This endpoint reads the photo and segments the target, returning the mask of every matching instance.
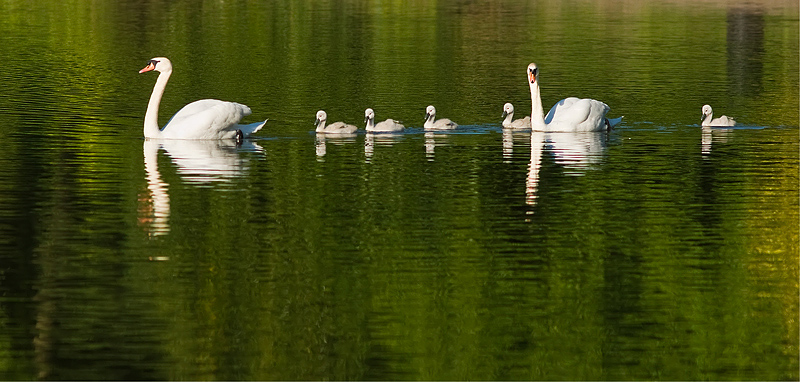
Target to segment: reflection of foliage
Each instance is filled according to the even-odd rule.
[[[335,146],[319,164],[305,139],[266,141],[267,155],[227,192],[185,184],[167,160],[160,168],[171,187],[173,231],[151,242],[136,227],[136,191],[142,189],[141,118],[154,78],[134,73],[153,55],[170,55],[177,68],[162,105],[162,122],[183,104],[203,96],[240,101],[279,123],[271,135],[300,135],[309,130],[314,111],[323,107],[347,121],[362,121],[364,107],[375,107],[380,116],[421,126],[423,106],[432,103],[462,124],[495,121],[505,100],[528,108],[523,69],[532,60],[541,64],[547,104],[569,94],[601,98],[630,121],[680,125],[698,123],[699,105],[708,102],[750,124],[797,125],[798,30],[779,10],[763,11],[763,81],[753,94],[731,93],[725,30],[726,10],[711,6],[704,12],[679,4],[603,2],[569,4],[484,1],[466,4],[321,2],[33,2],[13,0],[0,3],[0,51],[5,59],[0,90],[0,135],[7,144],[0,157],[5,177],[0,184],[1,247],[14,255],[0,281],[2,291],[31,303],[19,313],[3,300],[0,328],[0,346],[0,377],[32,378],[37,371],[50,378],[166,379],[797,379],[797,135],[786,129],[742,130],[703,159],[693,129],[664,132],[622,130],[598,170],[566,177],[551,158],[544,158],[538,204],[533,212],[523,204],[525,165],[498,165],[491,135],[451,136],[428,163],[413,134],[376,149],[370,165],[357,145]],[[9,357],[38,353],[40,364],[17,362]],[[597,13],[618,21],[594,24]],[[770,150],[742,151],[738,147],[765,147]],[[148,262],[156,254],[170,261]]]

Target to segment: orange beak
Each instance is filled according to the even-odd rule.
[[[140,74],[146,72],[151,71],[155,69],[155,64],[152,62],[151,61],[148,65],[139,71]]]
[[[528,76],[529,74],[529,79],[530,83],[534,83],[536,80],[536,76],[534,71],[529,71]]]

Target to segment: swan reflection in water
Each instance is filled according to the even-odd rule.
[[[531,158],[528,169],[528,174],[526,182],[526,203],[533,207],[537,204],[538,192],[539,172],[541,168],[542,156],[546,153],[552,153],[555,163],[563,167],[567,175],[580,176],[602,160],[606,146],[607,132],[570,132],[548,133],[533,131],[531,135]]]
[[[316,133],[315,145],[317,160],[322,161],[327,152],[327,144],[330,143],[336,145],[350,144],[355,143],[356,134],[342,134],[320,133]]]
[[[158,154],[161,148],[177,167],[177,172],[184,181],[195,184],[211,184],[230,181],[243,175],[248,168],[247,159],[240,157],[239,153],[243,151],[256,152],[264,152],[262,147],[247,140],[238,146],[234,140],[164,140],[146,139],[143,144],[144,164],[148,191],[139,197],[138,220],[152,238],[169,233],[170,200],[168,190],[169,184],[162,179],[158,167]]]
[[[711,153],[713,143],[726,143],[732,130],[731,128],[717,128],[713,127],[703,126],[701,134],[701,150],[703,155],[707,155]]]

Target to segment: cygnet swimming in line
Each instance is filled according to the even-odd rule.
[[[319,110],[316,115],[315,125],[316,125],[316,133],[337,134],[354,134],[357,130],[357,126],[344,123],[345,122],[335,122],[329,125],[326,125],[327,118],[327,114],[324,110]]]
[[[365,111],[365,116],[366,132],[397,132],[402,131],[405,127],[404,125],[392,119],[387,119],[383,121],[376,124],[375,121],[375,114],[372,108],[367,108]]]
[[[514,112],[514,106],[510,103],[506,103],[503,108],[503,112],[501,118],[504,118],[502,125],[504,128],[517,129],[531,129],[531,122],[530,115],[520,119],[513,120]]]
[[[736,124],[735,120],[731,118],[724,115],[718,118],[714,119],[712,109],[710,105],[704,105],[702,108],[702,126],[733,126]]]
[[[446,118],[435,120],[436,111],[435,107],[431,105],[426,108],[425,122],[423,126],[425,130],[449,130],[457,128],[458,126],[456,123]]]

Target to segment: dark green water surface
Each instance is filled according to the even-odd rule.
[[[4,0],[0,2],[0,306],[0,379],[123,380],[798,380],[798,184],[799,26],[797,1],[440,1],[52,1]],[[161,106],[161,124],[186,103],[206,97],[241,102],[254,110],[245,123],[270,118],[265,128],[245,144],[142,140],[142,120],[156,74],[136,72],[153,56],[169,56],[175,69]],[[529,62],[538,63],[545,109],[566,96],[593,97],[611,105],[610,117],[625,116],[623,124],[608,134],[551,134],[503,131],[499,122],[504,102],[515,103],[518,118],[531,111],[525,71]],[[398,118],[410,128],[395,136],[316,137],[312,131],[316,110],[361,127],[365,108],[375,108],[377,119]],[[427,104],[463,126],[452,133],[426,133],[420,128]],[[707,103],[740,123],[734,128],[700,128],[701,106]]]

